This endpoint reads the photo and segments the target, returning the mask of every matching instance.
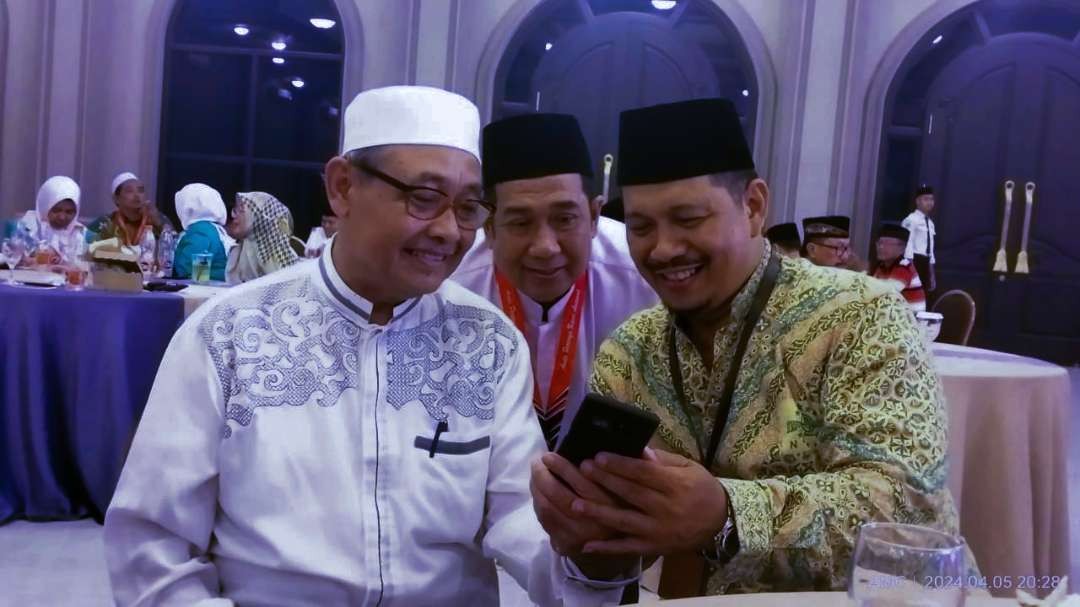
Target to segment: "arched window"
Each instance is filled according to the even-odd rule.
[[[158,190],[159,207],[174,215],[173,194],[187,183],[203,182],[219,190],[230,206],[237,191],[266,191],[280,199],[292,209],[296,234],[303,237],[318,221],[326,202],[321,173],[324,163],[337,152],[340,128],[344,43],[340,18],[332,0],[181,0],[174,12],[167,35]]]
[[[599,189],[601,159],[606,153],[616,154],[619,112],[630,108],[701,97],[720,96],[734,100],[750,142],[754,141],[753,134],[760,95],[749,51],[733,22],[709,0],[549,0],[536,7],[518,29],[500,61],[495,78],[492,119],[536,111],[571,113],[578,118],[594,159],[596,185]],[[612,196],[619,194],[613,182]]]

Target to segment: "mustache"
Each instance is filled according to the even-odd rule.
[[[659,272],[675,268],[679,268],[704,263],[705,258],[695,256],[683,255],[672,259],[663,261],[646,260],[645,265],[646,269],[652,272]]]

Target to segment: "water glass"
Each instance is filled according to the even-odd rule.
[[[9,268],[9,273],[7,283],[9,285],[15,285],[14,272],[17,266],[21,263],[26,252],[24,243],[18,237],[13,237],[5,240],[0,244],[0,253],[3,254],[5,261]]]
[[[854,553],[848,593],[859,607],[963,607],[967,574],[966,545],[963,539],[927,527],[896,523],[869,523],[861,526]]]
[[[206,283],[210,282],[211,276],[211,265],[212,255],[209,253],[200,253],[193,256],[192,273],[192,280],[197,283]]]

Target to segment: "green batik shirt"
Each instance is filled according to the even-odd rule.
[[[872,520],[926,524],[956,534],[956,515],[946,484],[946,416],[943,395],[923,334],[901,296],[883,283],[853,272],[815,266],[805,260],[783,258],[775,289],[749,341],[712,471],[728,493],[739,539],[739,552],[726,564],[709,568],[708,593],[845,589],[859,524]],[[660,417],[659,447],[701,462],[708,443],[723,381],[731,365],[738,336],[772,251],[767,242],[759,267],[732,301],[729,319],[714,338],[714,366],[709,374],[691,341],[680,331],[674,332],[690,410],[682,410],[675,392],[668,359],[673,315],[661,305],[638,313],[624,322],[600,348],[594,366],[591,389],[656,413]]]

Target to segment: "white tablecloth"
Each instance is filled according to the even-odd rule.
[[[185,319],[191,315],[196,309],[208,300],[213,297],[228,290],[228,287],[222,286],[215,286],[195,284],[190,284],[184,289],[176,293],[184,298],[184,315]]]
[[[935,343],[933,351],[946,396],[950,426],[949,445],[949,484],[959,512],[961,532],[971,546],[983,576],[1068,576],[1070,563],[1066,465],[1070,383],[1065,369],[1046,362],[1003,353]]]

